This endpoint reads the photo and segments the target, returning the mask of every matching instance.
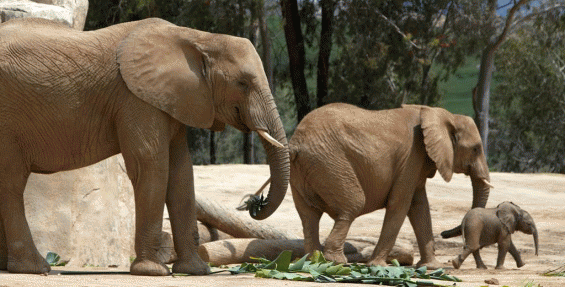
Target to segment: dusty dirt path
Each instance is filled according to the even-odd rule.
[[[497,278],[501,285],[519,286],[532,281],[543,286],[565,286],[565,278],[545,277],[538,275],[549,269],[565,264],[565,176],[546,174],[523,174],[491,173],[491,182],[496,188],[492,190],[487,207],[493,207],[504,201],[512,201],[531,213],[535,220],[539,231],[540,245],[539,256],[534,256],[533,237],[520,233],[513,234],[513,241],[521,253],[526,265],[518,270],[512,258],[508,254],[505,265],[506,270],[494,270],[497,253],[496,245],[486,248],[480,252],[489,270],[476,270],[472,255],[465,261],[460,270],[454,270],[448,261],[461,252],[462,238],[441,239],[440,232],[453,227],[459,224],[465,212],[470,208],[472,200],[471,184],[469,178],[463,175],[455,175],[450,183],[446,183],[438,176],[428,181],[427,189],[436,241],[436,254],[439,260],[444,263],[448,273],[456,275],[465,281],[455,286],[486,286],[485,279]],[[63,268],[57,267],[47,276],[12,274],[0,271],[0,286],[322,286],[318,283],[295,282],[255,278],[250,275],[233,276],[226,274],[218,274],[206,276],[153,278],[111,274],[107,275],[58,275]],[[195,166],[195,183],[197,193],[217,201],[227,207],[236,207],[243,195],[256,191],[269,176],[267,165],[219,165],[217,166]],[[302,237],[302,228],[289,191],[280,208],[269,218],[263,221]],[[378,236],[384,215],[384,211],[377,211],[358,218],[351,227],[350,236]],[[399,237],[415,243],[415,237],[407,219],[401,230]],[[327,236],[334,222],[324,214],[320,227],[322,236]],[[340,286],[360,286],[351,284],[340,284]],[[101,270],[113,270],[105,267]],[[416,261],[420,257],[416,253]]]

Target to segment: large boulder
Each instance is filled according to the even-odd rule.
[[[69,260],[68,266],[101,266],[105,267],[115,265],[126,268],[130,263],[130,257],[136,255],[133,248],[135,228],[134,217],[135,210],[132,185],[125,171],[125,166],[121,155],[117,155],[91,166],[75,170],[47,175],[33,174],[29,178],[24,195],[26,214],[34,241],[40,253],[44,255],[49,251],[57,252],[64,260]]]
[[[36,0],[32,1],[28,0],[4,0],[0,2],[0,22],[4,22],[16,18],[34,17],[48,19],[63,23],[64,24],[75,29],[83,30],[84,28],[88,7],[88,0]]]

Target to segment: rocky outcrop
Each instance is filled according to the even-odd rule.
[[[84,28],[88,7],[88,0],[36,0],[32,1],[26,0],[8,0],[4,1],[0,1],[0,22],[4,22],[16,18],[36,17],[53,20],[64,24],[75,29],[83,30]]]
[[[133,189],[125,171],[123,159],[120,154],[95,164],[81,169],[47,175],[33,174],[29,178],[24,195],[26,214],[34,241],[40,253],[45,256],[49,250],[58,253],[62,260],[68,260],[70,266],[99,266],[104,267],[116,265],[122,267],[130,266],[130,256],[136,256],[133,247],[135,228],[135,210],[133,194]]]

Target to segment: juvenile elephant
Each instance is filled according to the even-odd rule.
[[[290,182],[295,205],[302,221],[306,251],[321,250],[319,235],[319,220],[324,212],[335,220],[335,224],[325,243],[324,254],[331,261],[346,262],[343,249],[345,239],[354,218],[381,208],[387,208],[380,237],[369,264],[386,265],[385,260],[395,243],[399,230],[408,215],[417,239],[421,258],[417,265],[425,265],[431,268],[441,265],[435,258],[430,211],[425,189],[426,179],[434,176],[437,169],[447,183],[451,180],[453,172],[470,175],[473,188],[473,207],[484,207],[490,191],[489,172],[478,131],[472,119],[466,116],[454,115],[443,109],[423,106],[407,105],[396,109],[377,111],[370,111],[347,104],[337,103],[324,106],[309,113],[298,125],[290,142],[291,162],[291,175]]]
[[[168,206],[177,257],[172,272],[207,274],[210,268],[197,255],[198,233],[196,223],[193,171],[186,140],[185,125],[221,131],[227,123],[244,132],[256,131],[262,136],[273,181],[266,203],[262,202],[253,214],[256,219],[266,218],[274,212],[283,200],[288,186],[289,158],[286,137],[259,56],[251,43],[246,39],[224,35],[213,34],[177,26],[161,19],[150,19],[120,24],[96,31],[80,32],[47,20],[27,18],[13,20],[0,24],[0,157],[0,269],[22,273],[45,273],[51,269],[34,245],[24,213],[23,193],[29,173],[51,173],[83,167],[119,153],[123,155],[128,175],[134,187],[136,218],[135,250],[137,256],[130,269],[132,275],[166,275],[171,272],[157,257],[164,205]]]
[[[511,236],[516,230],[521,231],[527,234],[533,234],[535,247],[535,254],[538,255],[538,233],[532,216],[526,211],[511,202],[503,202],[495,208],[475,208],[466,213],[462,221],[462,231],[461,233],[454,229],[442,232],[442,238],[448,238],[463,235],[464,241],[463,252],[451,261],[455,269],[459,269],[464,260],[472,253],[475,259],[477,268],[482,269],[487,269],[480,256],[479,250],[486,246],[498,243],[498,255],[496,269],[503,269],[506,253],[510,252],[516,262],[518,268],[526,264],[521,259],[520,253],[516,248],[511,240]]]

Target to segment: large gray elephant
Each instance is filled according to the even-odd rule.
[[[338,103],[324,106],[309,113],[298,125],[290,141],[291,169],[290,183],[295,205],[302,221],[306,252],[322,249],[319,237],[319,221],[324,212],[336,221],[323,247],[324,255],[332,261],[346,262],[343,249],[346,236],[353,221],[356,217],[382,208],[386,209],[384,220],[379,239],[369,264],[386,265],[385,260],[393,246],[404,220],[408,216],[415,233],[421,257],[418,264],[434,268],[442,265],[435,259],[431,217],[425,186],[427,178],[433,177],[437,170],[448,183],[455,172],[470,175],[473,188],[473,207],[485,207],[490,190],[489,171],[478,131],[472,119],[461,115],[454,115],[443,109],[424,106],[405,105],[401,108],[381,111],[370,111],[346,104]]]
[[[195,201],[192,165],[188,151],[184,125],[220,131],[227,123],[244,132],[256,131],[261,135],[267,155],[273,182],[266,203],[261,201],[252,214],[257,219],[266,218],[275,211],[283,199],[288,186],[289,158],[286,137],[258,54],[249,40],[230,36],[213,34],[177,26],[160,19],[152,19],[120,24],[96,31],[80,32],[47,20],[27,18],[0,23],[0,161],[0,269],[23,273],[45,273],[51,269],[34,245],[24,213],[23,194],[29,173],[51,173],[83,167],[119,153],[123,155],[128,175],[134,187],[136,218],[135,250],[137,256],[130,269],[132,275],[167,275],[170,270],[156,258],[161,233],[164,204],[168,206],[177,257],[172,272],[207,274],[210,268],[197,256],[198,235],[196,225]]]

